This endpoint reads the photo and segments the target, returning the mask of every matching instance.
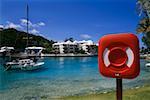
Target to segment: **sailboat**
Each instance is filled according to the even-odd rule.
[[[41,53],[44,48],[42,47],[27,47],[26,46],[24,54],[28,55],[26,56],[28,57],[22,59],[20,58],[21,59],[16,59],[10,62],[5,63],[4,66],[6,69],[4,70],[14,69],[29,70],[33,70],[41,68],[44,64],[44,62],[40,61],[39,58],[41,55]],[[29,13],[28,8],[28,4],[27,6],[27,35],[28,35],[28,20],[29,20],[28,17],[28,11]],[[37,55],[31,58],[31,56],[28,56],[31,55],[32,52],[32,56],[34,52],[34,55]],[[27,37],[27,46],[28,46],[28,42],[29,36],[28,36]]]

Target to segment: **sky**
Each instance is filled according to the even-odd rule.
[[[115,33],[136,33],[136,28],[138,23],[140,19],[136,11],[136,0],[0,0],[0,27],[8,28],[13,27],[11,28],[16,28],[19,30],[26,31],[26,9],[27,3],[29,6],[29,32],[33,34],[40,35],[50,40],[61,41],[65,40],[67,38],[72,37],[76,40],[93,40],[96,44],[100,38],[105,35]],[[140,42],[140,46],[144,46],[141,40],[142,35],[137,35],[139,38]]]

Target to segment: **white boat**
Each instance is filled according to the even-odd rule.
[[[11,69],[15,69],[28,70],[34,70],[38,69],[42,67],[43,64],[44,66],[44,62],[37,62],[39,61],[34,62],[34,60],[30,59],[24,59],[20,60],[13,60],[12,62],[8,62],[5,64],[6,70]]]
[[[150,67],[150,63],[146,63],[145,65],[146,67]]]
[[[39,62],[35,63],[26,64],[20,68],[22,69],[20,70],[35,70],[43,67],[41,66],[44,65],[44,62]]]
[[[39,62],[40,56],[41,58],[42,50],[44,49],[43,47],[39,47],[33,46],[33,47],[26,47],[25,50],[24,54],[26,58],[25,58],[21,60],[16,60],[18,59],[11,61],[13,62],[7,62],[5,65],[6,69],[5,70],[11,69],[15,69],[28,70],[33,70],[38,69],[42,67],[43,64],[44,66],[44,62]],[[28,38],[29,40],[28,29],[28,15],[27,17],[27,46],[28,46],[29,43]],[[26,59],[30,57],[35,57],[32,59]],[[28,5],[27,7],[27,15],[28,13]],[[8,48],[11,49],[15,49],[13,48]],[[21,54],[20,57],[21,59]]]
[[[10,55],[11,51],[15,50],[14,49],[14,47],[10,47],[4,46],[5,47],[1,47],[0,50],[0,56],[6,56]]]
[[[0,53],[8,51],[10,51],[14,50],[14,47],[9,47],[5,46],[0,48]]]

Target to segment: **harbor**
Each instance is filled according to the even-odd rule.
[[[0,100],[150,100],[150,25],[150,0],[71,0],[0,0]]]
[[[11,70],[15,70],[19,69],[20,70],[24,70],[28,71],[37,70],[44,66],[45,62],[43,61],[43,57],[88,57],[97,56],[98,46],[91,40],[85,40],[79,41],[75,40],[72,38],[65,39],[63,42],[54,42],[53,40],[49,40],[46,38],[29,33],[29,27],[30,29],[29,22],[29,7],[27,4],[26,9],[26,19],[24,19],[26,26],[26,32],[23,32],[14,28],[10,28],[6,29],[4,28],[0,28],[0,33],[2,37],[0,48],[0,56],[2,56],[4,60],[5,60],[3,64],[2,64],[5,69],[4,71]],[[13,34],[17,37],[10,37],[9,36]],[[14,42],[14,44],[10,44],[9,41]],[[8,36],[9,38],[6,38],[5,34],[6,35]],[[8,39],[7,43],[5,40],[7,40]],[[22,42],[21,46],[20,43],[20,42]],[[16,41],[19,40],[18,42]],[[5,59],[8,58],[10,59]]]
[[[17,100],[21,99],[23,100],[28,98],[29,99],[40,99],[44,100],[59,99],[67,98],[71,96],[76,97],[91,95],[93,94],[108,93],[115,91],[115,79],[109,78],[105,78],[99,75],[97,61],[97,57],[69,57],[71,58],[65,57],[45,57],[43,61],[45,62],[44,67],[38,70],[30,71],[11,70],[5,71],[3,65],[0,65],[0,73],[1,77],[0,90],[0,96],[5,97],[5,100],[14,99],[12,100]],[[136,89],[136,87],[141,87],[147,85],[145,84],[150,84],[150,69],[144,66],[146,62],[143,58],[141,61],[140,59],[141,67],[141,71],[140,76],[133,80],[125,80],[123,81],[124,87],[125,90],[132,89]]]

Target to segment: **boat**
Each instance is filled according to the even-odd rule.
[[[42,68],[42,65],[44,65],[44,62],[41,62],[35,63],[34,62],[29,64],[23,64],[25,65],[21,67],[21,70],[34,70]]]
[[[26,46],[24,53],[22,54],[25,54],[24,58],[20,55],[19,57],[23,59],[16,59],[9,62],[6,62],[4,65],[5,69],[6,68],[5,70],[14,69],[29,70],[33,70],[38,69],[42,67],[43,64],[44,66],[44,62],[40,61],[42,52],[42,50],[45,48],[41,47],[35,47],[37,46],[28,47],[29,43],[28,42],[29,37],[28,34],[28,4],[27,7],[27,48]]]
[[[146,62],[145,67],[150,67],[150,56],[148,55],[147,54],[145,61],[146,59],[147,64]]]
[[[25,70],[34,70],[38,69],[42,67],[43,64],[44,66],[44,62],[40,62],[34,59],[22,59],[20,60],[13,60],[12,62],[8,62],[3,66],[7,69],[4,70],[16,69]]]
[[[17,58],[22,57],[20,58],[34,57],[40,57],[41,58],[45,55],[41,52],[46,48],[34,46],[28,46],[30,47],[26,47],[24,51],[25,52],[16,53],[18,54],[14,54],[11,56],[15,58],[16,57]]]
[[[46,48],[41,47],[33,46],[31,47],[26,47],[25,50],[25,54],[31,57],[35,57],[38,56],[42,57],[43,55],[42,51]]]
[[[14,49],[14,47],[12,47],[4,46],[0,48],[0,56],[9,56]]]
[[[146,67],[150,67],[150,63],[146,63],[145,65]]]

